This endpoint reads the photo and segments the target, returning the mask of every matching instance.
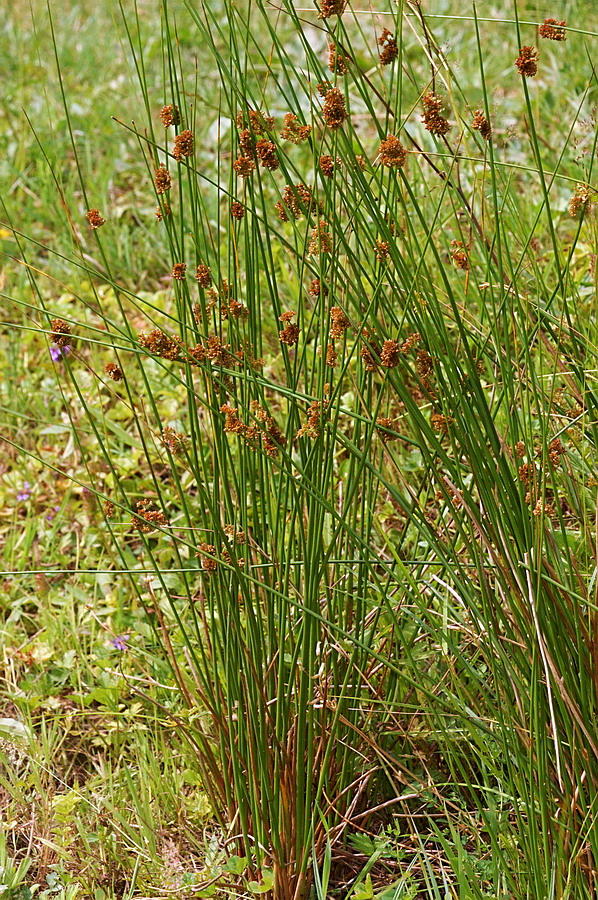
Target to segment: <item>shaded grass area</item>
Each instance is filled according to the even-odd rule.
[[[7,717],[24,718],[37,735],[33,750],[7,746],[2,799],[9,857],[32,859],[37,883],[55,871],[68,892],[70,879],[98,898],[164,890],[219,878],[206,892],[270,877],[230,856],[197,770],[197,734],[211,727],[188,668],[180,679],[175,668],[189,662],[184,628],[216,589],[232,591],[229,582],[201,579],[196,547],[211,543],[198,471],[207,483],[215,459],[231,479],[248,464],[260,490],[235,482],[231,492],[250,497],[243,522],[255,541],[243,554],[247,566],[267,566],[272,522],[298,554],[305,553],[299,525],[289,531],[241,449],[210,438],[210,417],[219,415],[210,391],[196,422],[199,457],[180,465],[163,442],[163,426],[187,433],[189,384],[158,357],[126,368],[127,391],[103,371],[119,341],[138,360],[143,348],[122,328],[121,308],[134,335],[156,326],[175,332],[181,309],[204,296],[178,289],[168,276],[203,213],[211,266],[251,303],[260,295],[262,328],[227,323],[227,336],[250,338],[266,366],[246,380],[291,435],[304,422],[309,401],[322,394],[326,370],[317,361],[320,299],[308,301],[289,257],[303,255],[308,231],[289,222],[277,224],[270,262],[273,291],[257,248],[263,227],[238,226],[235,250],[258,263],[247,284],[227,243],[228,199],[181,186],[173,230],[157,222],[144,134],[149,117],[133,75],[134,60],[117,8],[79,6],[55,24],[63,83],[89,203],[81,195],[44,10],[35,10],[36,35],[23,8],[5,26],[2,51],[20,73],[5,106],[1,138],[12,181],[5,200],[7,222],[51,249],[16,241],[3,230],[4,250],[48,274],[35,280],[45,306],[77,331],[69,357],[53,361],[25,268],[6,257],[3,268],[7,326],[2,401],[5,444],[1,487],[4,572],[32,572],[7,578],[2,602],[3,690]],[[491,183],[502,225],[488,229],[490,178],[485,145],[466,130],[459,145],[459,183],[484,234],[445,187],[455,173],[455,149],[432,144],[419,119],[426,57],[437,39],[455,75],[447,101],[451,116],[478,108],[484,95],[472,21],[430,21],[435,39],[412,16],[405,19],[402,87],[372,70],[371,23],[357,15],[350,48],[369,86],[350,93],[357,137],[334,145],[347,161],[366,148],[371,167],[348,180],[346,207],[326,188],[321,193],[339,217],[334,229],[349,259],[355,236],[342,217],[362,191],[368,209],[355,214],[364,246],[356,266],[339,262],[330,286],[355,321],[373,313],[383,338],[422,329],[438,385],[426,394],[413,352],[395,394],[343,362],[346,381],[332,404],[341,447],[331,443],[322,455],[295,448],[287,457],[318,485],[318,463],[335,458],[322,480],[340,483],[347,473],[363,479],[363,506],[336,545],[340,559],[323,592],[331,609],[365,593],[372,608],[386,604],[381,630],[389,643],[399,631],[398,658],[407,674],[379,687],[385,714],[366,710],[364,724],[378,726],[377,762],[388,766],[362,811],[375,808],[329,861],[332,889],[365,897],[398,879],[403,896],[442,896],[443,879],[474,896],[524,896],[524,875],[509,882],[504,870],[525,873],[517,843],[526,817],[509,794],[499,714],[489,711],[499,692],[483,614],[483,577],[501,599],[509,586],[509,548],[519,526],[531,548],[551,545],[551,582],[581,596],[591,629],[592,528],[595,509],[595,220],[573,220],[567,210],[577,181],[593,182],[596,86],[584,63],[591,36],[570,33],[566,47],[543,47],[541,78],[529,86],[528,103],[512,63],[519,49],[513,24],[479,23],[497,159]],[[194,165],[266,219],[285,181],[261,183],[254,198],[223,175],[235,150],[226,78],[196,50],[197,32],[182,8],[176,9],[187,109],[192,103],[197,149]],[[385,103],[398,103],[416,139],[444,176],[433,181],[410,160],[408,188],[372,176],[378,135],[367,115],[382,91]],[[139,6],[146,90],[155,129],[159,106],[170,99],[155,8]],[[178,527],[178,546],[164,532],[146,539],[130,526],[136,502],[156,495]],[[243,81],[279,120],[286,109],[268,74],[269,49]],[[488,401],[489,430],[478,433],[459,407],[470,392],[452,376],[455,365]],[[469,465],[494,426],[505,445],[503,485],[494,491],[490,464]],[[278,315],[299,306],[309,340],[292,357],[280,345]],[[304,65],[305,50],[288,22],[271,17],[280,29],[277,50],[290,67]],[[230,9],[212,7],[214,44],[226,61],[235,21]],[[380,558],[352,581],[342,565],[366,546]],[[353,450],[365,434],[384,479],[382,489]],[[397,276],[372,262],[374,238],[392,243]],[[97,245],[83,218],[87,206],[99,207],[109,220]],[[328,48],[315,16],[306,14],[308,42],[323,61]],[[322,653],[324,670],[342,682],[334,657],[347,649],[336,635]],[[478,616],[461,599],[467,576],[481,581]],[[514,287],[503,294],[496,280],[501,231],[510,256],[501,264]],[[387,445],[369,418],[374,408],[401,437]],[[548,221],[533,149],[544,156],[550,192]],[[434,259],[423,261],[427,218],[436,222]],[[444,556],[454,562],[455,582],[428,573]],[[290,568],[280,575],[289,594],[309,588]],[[229,385],[226,371],[219,382],[248,410],[251,391]],[[311,155],[298,147],[285,178],[305,170]],[[488,717],[479,733],[462,725],[466,709]],[[109,524],[102,511],[104,498],[127,498]],[[276,466],[268,472],[292,514],[292,500]],[[553,470],[546,459],[556,435],[567,445]],[[18,107],[24,106],[54,169],[52,173]],[[468,250],[469,271],[454,266],[454,240]],[[541,474],[518,480],[518,468],[541,459]],[[393,791],[406,797],[397,816],[384,812]],[[338,520],[328,511],[317,520],[328,539]],[[571,4],[560,15],[579,23],[584,4]],[[487,17],[512,19],[512,11],[493,3]],[[541,21],[534,4],[519,5],[519,16]],[[141,139],[111,121],[138,122]],[[218,156],[215,160],[218,108],[224,109]],[[411,273],[413,280],[416,310],[405,302]],[[255,59],[255,49],[235,51],[238,60]],[[260,50],[266,23],[258,19],[256,44]],[[441,702],[439,719],[427,708],[433,697]],[[384,222],[384,210],[396,216],[394,232]],[[546,783],[560,780],[546,763]],[[484,521],[486,508],[505,518]],[[494,522],[514,533],[492,534]],[[64,261],[75,250],[79,268]],[[124,567],[140,576],[114,575]]]

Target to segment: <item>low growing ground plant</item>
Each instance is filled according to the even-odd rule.
[[[45,341],[58,403],[43,433],[66,436],[63,461],[7,426],[5,443],[14,460],[65,481],[88,514],[76,555],[65,565],[102,579],[124,625],[109,641],[127,661],[120,673],[108,663],[92,697],[63,661],[72,703],[112,703],[112,715],[127,717],[115,684],[125,684],[158,747],[160,727],[174,731],[186,778],[214,824],[211,855],[199,882],[176,881],[176,891],[265,893],[278,900],[326,897],[592,898],[596,893],[598,838],[596,511],[596,141],[596,36],[580,2],[540,15],[532,3],[438,5],[402,0],[373,7],[333,0],[309,4],[216,0],[122,7],[119,28],[140,91],[133,123],[113,110],[117,128],[138,146],[145,206],[130,225],[154,256],[129,255],[130,281],[111,233],[116,196],[86,178],[89,156],[102,151],[99,136],[82,152],[56,36],[56,10],[48,12],[77,188],[66,190],[52,143],[39,142],[64,212],[71,247],[58,249],[25,228],[6,200],[4,225],[30,292],[2,293],[15,325]],[[45,591],[61,569],[37,551],[19,567]],[[149,851],[114,807],[108,810],[137,860],[129,897]],[[160,18],[160,78],[156,78],[145,16]],[[154,814],[141,796],[131,803],[146,826]],[[158,784],[161,763],[153,759],[145,786]],[[32,502],[32,477],[19,487],[23,505]],[[140,743],[134,751],[140,767],[153,753]],[[97,625],[105,629],[103,611],[87,600]]]

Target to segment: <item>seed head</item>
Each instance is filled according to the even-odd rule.
[[[285,328],[279,331],[279,338],[282,343],[290,346],[296,344],[298,341],[300,333],[299,326],[291,321],[295,315],[295,311],[287,311],[278,318],[285,324]]]
[[[331,155],[324,155],[320,157],[320,169],[323,175],[330,178],[333,177],[335,168],[341,166],[341,161],[339,157],[336,157],[336,161]]]
[[[178,126],[180,122],[180,112],[178,106],[172,104],[163,106],[160,112],[160,117],[165,128],[167,128],[172,125]]]
[[[172,270],[171,277],[175,280],[180,281],[184,281],[186,276],[186,272],[187,266],[185,263],[175,263]]]
[[[395,340],[386,340],[383,344],[380,356],[381,365],[386,368],[393,368],[399,365],[401,354],[401,349],[399,343]]]
[[[70,344],[72,332],[71,326],[66,322],[59,318],[53,318],[51,321],[52,332],[51,337],[54,344],[59,347],[63,348]]]
[[[316,278],[311,281],[308,291],[309,295],[314,298],[319,298],[321,294],[325,298],[328,294],[328,288],[324,285],[322,285],[320,279]],[[332,316],[332,310],[331,313]]]
[[[243,111],[240,111],[237,115],[237,126],[240,130],[248,124],[255,135],[261,136],[274,129],[274,118],[270,116],[266,116],[259,111],[247,108]]]
[[[472,128],[479,131],[484,140],[489,140],[492,133],[492,128],[483,111],[479,109],[474,112],[474,116],[472,122]]]
[[[534,46],[523,46],[520,50],[520,54],[515,61],[515,66],[523,77],[533,77],[537,74],[538,68],[539,51]]]
[[[350,57],[337,50],[336,44],[332,41],[328,47],[328,66],[329,70],[341,76],[347,75],[348,70],[348,65],[351,61]]]
[[[248,178],[255,169],[255,163],[251,158],[244,156],[239,156],[233,163],[233,169],[239,177]]]
[[[434,92],[428,92],[423,98],[424,112],[422,116],[422,121],[429,132],[435,135],[443,136],[450,130],[450,124],[446,118],[441,114],[443,109],[443,102]]]
[[[347,120],[347,114],[344,97],[338,88],[333,87],[326,92],[323,110],[323,117],[326,124],[331,130],[337,130]]]
[[[545,39],[561,42],[566,40],[566,35],[565,31],[566,21],[562,20],[560,21],[554,18],[547,18],[538,29],[539,36]]]
[[[449,428],[456,421],[452,418],[439,413],[434,413],[431,417],[431,424],[434,430],[444,434],[448,434]]]
[[[343,14],[346,4],[346,0],[321,0],[320,5],[320,12],[318,18],[325,19],[335,15],[340,16]]]
[[[381,164],[387,167],[402,167],[405,163],[407,156],[407,152],[397,137],[390,133],[380,144],[378,153]]]
[[[195,277],[200,287],[207,289],[212,286],[212,280],[211,269],[204,263],[200,263],[197,268]]]
[[[150,501],[146,500],[141,500],[136,503],[137,514],[132,516],[131,523],[139,531],[143,533],[149,533],[160,527],[168,526],[168,521],[162,511],[148,508]]]
[[[239,132],[239,147],[242,156],[251,157],[255,156],[255,146],[256,142],[250,129],[246,128]]]
[[[164,217],[169,217],[172,213],[170,205],[164,201],[162,209],[159,205],[156,209],[155,216],[158,221],[162,221]]]
[[[213,574],[218,569],[218,561],[209,557],[216,556],[217,552],[215,546],[207,543],[203,543],[199,545],[199,550],[198,554],[201,558],[201,566],[205,573],[209,576]],[[209,553],[209,556],[204,555]]]
[[[106,219],[102,217],[98,209],[91,209],[86,213],[86,217],[93,231],[94,230],[102,226],[106,223]]]
[[[350,321],[340,307],[335,306],[330,309],[330,317],[331,321],[330,332],[330,337],[333,339],[337,339],[342,337],[350,326]]]
[[[154,179],[157,194],[164,194],[171,188],[172,182],[170,174],[164,164],[162,164],[155,170]]]
[[[192,132],[188,129],[175,136],[173,152],[173,156],[178,162],[184,157],[191,157],[194,153],[194,137]]]
[[[569,213],[571,217],[576,217],[584,212],[590,213],[592,209],[592,192],[588,185],[581,183],[577,184],[569,205]]]
[[[325,361],[327,366],[333,368],[336,366],[337,360],[337,354],[333,343],[328,343],[326,353]]]
[[[234,219],[238,220],[242,220],[245,215],[245,208],[241,202],[237,201],[233,201],[231,205],[231,215]]]
[[[468,271],[470,268],[470,264],[468,255],[462,241],[453,240],[451,243],[452,248],[452,253],[451,253],[453,261],[456,266],[464,271]]]
[[[124,378],[124,374],[122,370],[118,364],[112,362],[106,363],[105,370],[106,372],[113,381],[118,382],[122,381]]]
[[[311,132],[311,125],[301,125],[296,115],[292,113],[286,113],[284,121],[284,127],[280,133],[280,137],[295,144],[298,144],[308,139]]]
[[[392,417],[378,417],[376,421],[377,425],[377,431],[381,440],[385,445],[391,441],[399,439],[399,435],[392,429],[395,421]]]
[[[421,335],[416,332],[409,334],[403,343],[401,347],[401,352],[404,354],[408,353],[409,351],[421,341]]]
[[[159,329],[156,329],[148,334],[142,333],[138,337],[140,345],[146,349],[150,354],[174,361],[179,360],[181,353],[181,344],[179,339],[170,337]]]
[[[398,56],[398,46],[395,38],[389,30],[384,28],[378,40],[378,44],[381,49],[379,55],[380,64],[384,66],[391,64]]]
[[[276,146],[272,141],[266,140],[259,140],[256,145],[256,154],[260,162],[262,167],[266,168],[273,171],[279,168],[280,164],[279,160],[276,154]]]
[[[327,254],[332,252],[332,237],[328,231],[328,225],[324,220],[320,220],[318,224],[313,227],[311,234],[308,250],[310,255]]]
[[[385,261],[389,257],[389,253],[390,247],[388,242],[384,241],[376,240],[376,259],[381,262]]]

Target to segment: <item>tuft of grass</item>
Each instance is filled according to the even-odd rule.
[[[99,121],[70,102],[71,48],[55,9],[33,17],[58,63],[46,103],[60,103],[62,126],[56,139],[31,117],[16,154],[36,145],[35,169],[66,225],[56,244],[10,195],[2,203],[15,287],[4,286],[14,334],[4,392],[5,490],[14,496],[5,523],[5,573],[13,593],[4,628],[11,638],[3,675],[37,740],[20,760],[28,777],[0,782],[20,810],[38,804],[45,817],[39,832],[39,881],[53,865],[68,890],[69,858],[78,884],[133,897],[135,890],[264,893],[283,900],[310,896],[589,898],[595,895],[598,742],[596,738],[596,320],[596,79],[591,60],[596,35],[584,27],[583,4],[569,3],[565,43],[539,39],[536,5],[513,2],[496,17],[449,3],[438,16],[404,0],[378,8],[203,1],[156,5],[151,26],[141,4],[114,8],[119,39],[138,86],[116,111],[105,150],[131,175],[124,217],[109,166],[100,167]],[[538,42],[538,75],[519,74],[514,60]],[[176,106],[181,122],[165,128],[159,110]],[[13,856],[25,855],[23,826],[14,828]],[[84,216],[92,208],[108,221],[91,230]],[[170,172],[171,187],[153,181],[159,164]],[[89,122],[93,139],[80,140],[80,117]],[[388,66],[378,54],[396,42]],[[70,838],[54,840],[62,819]]]

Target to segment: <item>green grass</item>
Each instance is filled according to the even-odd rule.
[[[4,25],[0,54],[14,74],[3,102],[0,135],[10,186],[2,198],[3,383],[0,398],[5,453],[0,482],[3,569],[1,694],[6,707],[0,794],[5,837],[0,856],[13,897],[114,897],[272,893],[276,900],[302,897],[503,898],[539,900],[594,897],[598,843],[596,703],[596,216],[568,214],[576,184],[596,185],[596,29],[582,0],[548,11],[534,3],[439,4],[430,10],[403,1],[323,19],[309,5],[208,3],[79,4],[71,10],[17,7]],[[232,168],[249,107],[275,118],[262,137],[274,140],[279,168],[237,179]],[[538,77],[523,79],[512,63],[548,14],[568,20],[566,43],[541,40]],[[195,154],[177,163],[157,112],[173,101],[195,135]],[[351,115],[337,131],[326,124],[315,84],[336,81]],[[446,139],[429,134],[421,120],[422,96],[433,87],[452,125]],[[158,223],[152,175],[157,160],[169,163],[173,215]],[[59,362],[49,358],[52,317],[69,323],[73,350]],[[392,132],[409,152],[403,169],[381,166],[378,146]],[[399,60],[380,68],[376,38],[384,24],[399,38]],[[294,145],[279,136],[288,111],[313,128],[308,141]],[[315,205],[290,191],[283,222],[274,207],[287,185],[310,184]],[[146,335],[155,328],[180,341],[174,362]],[[329,39],[349,57],[346,75],[327,70]],[[281,315],[293,310],[298,342],[280,340]],[[192,279],[199,262],[211,266],[215,294]],[[480,108],[493,124],[490,141],[470,126]],[[343,160],[329,179],[318,168],[323,153]],[[84,218],[97,207],[108,222],[93,233]],[[340,308],[347,324],[330,336],[331,308]],[[157,528],[137,529],[145,500]],[[231,298],[247,306],[247,316],[221,312]],[[125,378],[112,382],[105,364],[118,363]],[[183,281],[168,276],[181,261],[189,267]],[[231,201],[243,203],[244,218],[231,219]]]

